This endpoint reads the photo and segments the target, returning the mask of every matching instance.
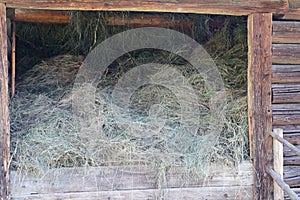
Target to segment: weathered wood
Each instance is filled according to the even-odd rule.
[[[14,97],[15,93],[15,83],[16,67],[16,26],[15,21],[13,21],[12,26],[12,44],[11,61],[11,96]]]
[[[274,170],[269,168],[267,171],[280,187],[287,193],[290,198],[290,199],[295,200],[299,200],[298,196],[282,179]]]
[[[48,200],[66,199],[89,200],[128,200],[132,199],[137,200],[163,199],[182,200],[196,199],[201,200],[218,200],[235,199],[252,200],[251,187],[247,187],[243,188],[236,186],[226,188],[218,187],[211,187],[189,188],[172,188],[157,190],[159,189],[130,190],[108,191],[84,192],[61,193],[41,194],[35,194],[20,196],[14,196],[10,199],[15,200],[41,200],[39,199]]]
[[[183,29],[186,29],[191,30],[192,26],[191,22],[185,19],[173,18],[172,19],[166,15],[158,14],[141,14],[137,15],[131,15],[125,18],[123,16],[117,15],[109,15],[105,16],[106,25],[111,26],[109,25],[118,26],[143,27],[147,26],[158,27],[177,28],[179,27]]]
[[[284,133],[284,139],[285,139],[291,143],[291,144],[298,145],[300,144],[300,125],[284,125],[280,126],[281,125],[277,126],[273,126],[273,129],[278,128],[279,128],[283,129]]]
[[[0,0],[0,2],[6,2],[7,7],[16,8],[50,9],[63,10],[103,10],[126,11],[140,11],[163,12],[172,12],[191,13],[218,14],[241,15],[246,15],[257,12],[285,12],[288,8],[288,2],[279,0],[265,1],[241,0],[237,1],[219,0],[196,0],[198,1],[190,0],[181,1],[173,0],[156,0],[152,1],[130,0],[123,0],[119,1],[113,0],[108,1],[104,0],[94,1],[96,0],[75,0],[71,1],[67,0],[56,0],[52,1],[42,0]]]
[[[300,166],[284,166],[284,181],[289,185],[291,186],[289,187],[300,187]]]
[[[288,0],[289,4],[289,7],[292,8],[300,8],[300,1],[298,0]]]
[[[4,4],[0,3],[0,199],[8,199],[9,191],[9,168],[10,146],[10,141],[9,134],[10,128],[9,121],[8,98],[8,72],[7,49],[7,39],[6,16],[6,8]]]
[[[253,172],[251,163],[247,162],[244,162],[236,169],[228,167],[211,166],[205,177],[187,177],[182,170],[174,169],[165,173],[166,178],[164,183],[158,183],[158,173],[152,169],[147,169],[147,167],[140,166],[122,167],[101,167],[79,168],[67,168],[51,169],[44,177],[38,177],[27,175],[18,174],[15,172],[11,172],[11,190],[12,196],[20,196],[29,195],[32,193],[44,194],[49,193],[85,192],[107,191],[114,190],[138,190],[157,189],[158,185],[164,188],[195,187],[210,187],[214,188],[221,187],[225,188],[233,186],[247,187],[253,185]]]
[[[300,124],[300,104],[274,104],[272,105],[273,119],[273,125],[283,125],[296,124]]]
[[[46,23],[57,23],[61,24],[65,23],[69,23],[71,18],[71,14],[65,11],[58,11],[40,10],[20,9],[15,9],[15,13],[14,18],[15,21],[29,22]]]
[[[300,157],[298,156],[291,156],[289,157],[284,157],[284,164],[285,166],[289,165],[296,166],[300,166]]]
[[[288,148],[289,147],[284,147],[283,149],[284,155],[285,157],[289,157],[297,155],[296,154],[296,153]],[[300,145],[295,145],[296,148],[300,150]]]
[[[300,133],[296,133],[292,134],[286,134],[284,135],[284,139],[285,139],[291,143],[291,144],[298,145],[300,144]]]
[[[272,82],[275,83],[300,83],[300,65],[273,65],[272,68]]]
[[[274,139],[273,140],[273,149],[274,161],[273,168],[275,172],[277,172],[280,178],[283,179],[283,144],[278,141]],[[284,196],[284,192],[283,191],[278,184],[274,182],[274,200],[283,200]],[[281,129],[273,129],[274,133],[278,134],[278,136],[283,137],[283,130]]]
[[[300,22],[292,21],[273,21],[273,32],[272,39],[273,43],[300,43]]]
[[[291,188],[296,194],[300,197],[300,188]],[[290,199],[286,193],[285,194],[285,200],[290,200]]]
[[[272,84],[273,99],[272,100],[273,103],[300,103],[300,83],[296,84]]]
[[[300,44],[273,44],[273,51],[272,62],[275,64],[300,64]]]
[[[272,71],[271,56],[272,52],[271,48],[272,44],[271,38],[272,26],[272,14],[268,13],[251,14],[248,18],[248,86],[248,105],[249,127],[249,133],[250,147],[251,157],[256,173],[254,184],[254,199],[270,199],[273,195],[273,185],[272,178],[268,176],[266,171],[268,166],[272,166],[273,155],[272,152],[272,138],[268,136],[272,129],[272,120],[271,97],[271,77]]]

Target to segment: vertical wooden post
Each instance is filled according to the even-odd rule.
[[[272,28],[272,13],[256,13],[248,16],[248,94],[248,105],[249,127],[249,134],[251,157],[255,169],[254,178],[254,199],[258,199],[262,200],[273,199],[273,180],[267,173],[268,166],[272,166],[273,159],[272,150],[272,138],[268,135],[272,130],[272,120],[271,97],[271,70],[272,65],[271,61],[272,49],[272,38],[271,34]]]
[[[16,65],[16,61],[15,63],[16,59],[16,24],[14,19],[12,22],[12,44],[11,61],[11,96],[14,97],[15,93],[15,79]]]
[[[279,174],[281,179],[283,180],[283,144],[277,140],[275,139],[273,139],[273,147],[274,163],[273,168],[274,166],[274,171],[275,171]],[[274,181],[274,200],[283,200],[284,198],[284,193],[281,187]],[[274,129],[274,132],[283,138],[283,130],[281,129]]]
[[[9,134],[10,128],[9,121],[8,98],[8,74],[7,41],[7,37],[6,14],[6,8],[4,4],[0,2],[0,199],[5,200],[9,198],[9,169],[10,143]]]

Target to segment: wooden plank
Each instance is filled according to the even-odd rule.
[[[300,125],[284,125],[280,126],[280,125],[278,126],[273,126],[274,130],[275,128],[279,128],[283,129],[284,133],[284,139],[285,139],[291,143],[291,144],[295,145],[299,145],[300,143]]]
[[[15,9],[15,13],[14,18],[15,21],[29,22],[44,23],[59,23],[57,24],[69,23],[71,18],[71,14],[65,11],[57,11],[41,10],[21,9]]]
[[[280,178],[283,179],[283,144],[278,141],[274,139],[273,140],[273,153],[274,157],[273,166],[274,171],[277,172]],[[274,183],[274,200],[283,200],[284,196],[284,193],[280,186],[275,182]],[[283,130],[281,129],[274,129],[273,131],[281,137],[283,137]]]
[[[248,87],[248,105],[249,127],[249,134],[251,158],[257,175],[254,178],[254,199],[269,199],[273,197],[273,182],[271,177],[267,175],[267,166],[271,165],[273,157],[272,150],[272,139],[269,135],[272,130],[271,86],[271,77],[272,71],[271,56],[272,52],[271,49],[272,43],[271,39],[272,25],[272,14],[268,13],[258,13],[249,15],[248,20]]]
[[[300,44],[273,44],[273,51],[272,62],[275,64],[300,64]]]
[[[184,173],[177,169],[166,172],[165,176],[166,176],[165,182],[161,183],[158,183],[158,176],[157,172],[144,166],[118,167],[100,167],[78,168],[67,168],[51,169],[47,174],[42,177],[38,177],[19,174],[15,172],[11,172],[11,194],[15,196],[20,196],[29,195],[33,193],[43,194],[44,193],[87,192],[104,191],[119,190],[130,190],[153,189],[157,189],[159,184],[163,188],[196,187],[226,187],[237,186],[244,187],[253,185],[253,172],[251,162],[243,162],[237,169],[228,167],[216,166],[211,166],[207,173],[202,177],[187,177]]]
[[[292,187],[300,187],[300,166],[284,166],[284,181]]]
[[[300,43],[300,22],[292,21],[273,21],[273,32],[272,39],[273,43]]]
[[[273,65],[272,68],[272,82],[275,83],[300,83],[300,65]]]
[[[0,0],[0,2],[5,2],[8,8],[14,8],[46,9],[63,10],[94,10],[129,11],[139,11],[162,12],[172,12],[189,13],[218,14],[241,15],[247,15],[256,12],[276,12],[288,10],[288,2],[279,0],[266,1],[240,0],[236,1],[222,0],[196,0],[198,1],[190,0],[181,1],[175,0],[153,0],[149,1],[135,0],[101,0],[97,1],[93,0],[54,0],[50,1],[44,0]]]
[[[300,8],[300,1],[298,0],[288,0],[289,2],[289,7],[292,8]]]
[[[300,83],[296,83],[298,84],[272,84],[272,91],[273,95],[272,102],[275,103],[300,103]]]
[[[284,165],[285,165],[300,166],[300,157],[298,156],[292,156],[288,157],[284,157]]]
[[[171,188],[165,189],[131,190],[109,191],[83,192],[62,193],[40,194],[35,194],[20,196],[12,196],[11,200],[19,200],[23,199],[32,200],[41,200],[39,199],[48,200],[67,199],[88,200],[92,200],[96,199],[101,200],[131,200],[129,199],[140,200],[168,199],[177,200],[188,200],[192,199],[205,200],[216,200],[235,199],[252,200],[251,187],[247,187],[243,188],[236,186],[229,187],[211,187],[189,188]]]
[[[300,104],[274,104],[272,105],[273,119],[273,125],[283,125],[296,124],[300,124]]]
[[[9,172],[10,142],[9,133],[10,129],[9,120],[8,97],[8,71],[7,48],[7,39],[6,16],[6,8],[4,4],[0,2],[0,187],[0,199],[2,200],[8,199],[9,191]]]
[[[154,27],[178,28],[179,28],[191,30],[192,28],[192,23],[189,21],[185,19],[181,19],[177,17],[175,17],[169,18],[171,17],[167,15],[157,14],[148,14],[142,13],[144,14],[134,15],[129,15],[128,17],[124,18],[123,16],[117,15],[109,15],[105,16],[106,25],[111,26],[120,26],[141,27],[145,27],[149,26]]]
[[[286,157],[291,157],[296,155],[295,152],[291,151],[288,147],[284,147],[283,150],[285,158]],[[295,145],[296,148],[300,149],[300,145]]]

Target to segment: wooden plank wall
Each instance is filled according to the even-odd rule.
[[[273,128],[282,128],[284,131],[284,138],[293,144],[300,148],[300,21],[273,21],[273,36],[272,79],[272,90],[273,96],[272,100],[273,118]],[[285,180],[300,196],[300,157],[296,155],[284,146],[284,174]]]
[[[41,177],[26,175],[24,176],[15,172],[11,172],[11,200],[32,199],[47,199],[51,200],[62,199],[99,199],[103,200],[112,199],[124,200],[167,199],[173,200],[196,199],[222,200],[231,199],[237,199],[252,200],[253,174],[253,169],[250,161],[245,161],[235,168],[223,166],[211,166],[205,177],[186,177],[183,171],[173,169],[165,172],[165,178],[159,178],[158,172],[152,169],[148,169],[144,166],[129,166],[74,168],[66,168],[52,169],[45,175]],[[161,179],[161,183],[157,182]]]

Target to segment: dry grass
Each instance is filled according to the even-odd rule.
[[[183,60],[166,52],[148,50],[133,52],[120,58],[105,72],[106,76],[102,79],[96,92],[96,98],[91,108],[96,117],[87,121],[73,120],[78,113],[72,113],[71,92],[75,76],[80,66],[82,58],[77,56],[65,55],[46,60],[32,68],[23,75],[17,85],[17,96],[11,100],[12,154],[12,169],[42,174],[50,168],[59,167],[125,165],[134,165],[141,164],[164,170],[168,168],[180,166],[190,172],[195,172],[199,174],[208,169],[208,163],[215,162],[231,165],[235,164],[248,157],[247,104],[246,92],[247,74],[247,53],[245,47],[246,37],[243,32],[247,25],[234,18],[227,18],[224,28],[216,33],[206,33],[205,37],[212,36],[205,46],[213,57],[218,66],[226,85],[227,105],[216,113],[211,112],[211,97],[207,94],[202,76],[195,73],[195,69]],[[172,67],[180,66],[180,70],[194,90],[198,98],[196,105],[199,109],[201,120],[195,121],[188,119],[183,123],[178,100],[171,91],[163,87],[155,85],[149,85],[138,89],[131,98],[130,112],[115,105],[112,101],[111,94],[113,87],[126,71],[136,66],[151,61],[160,62]],[[77,30],[84,38],[96,32],[89,23],[91,29]],[[93,36],[93,40],[88,42],[90,48],[102,40]],[[76,20],[72,25],[83,26],[85,21]],[[197,126],[197,132],[188,131],[190,125]],[[162,72],[158,74],[160,78],[171,76]],[[105,24],[100,24],[97,30],[105,28]],[[214,132],[213,126],[219,128],[220,132]],[[233,28],[237,22],[241,23],[237,28]],[[92,13],[98,16],[98,23],[102,15]],[[204,30],[197,26],[193,30]],[[82,107],[89,107],[82,101]],[[82,13],[76,13],[75,17],[79,17]],[[189,101],[185,100],[184,104],[189,105]],[[111,30],[105,30],[109,36]],[[88,44],[77,44],[84,46]]]

